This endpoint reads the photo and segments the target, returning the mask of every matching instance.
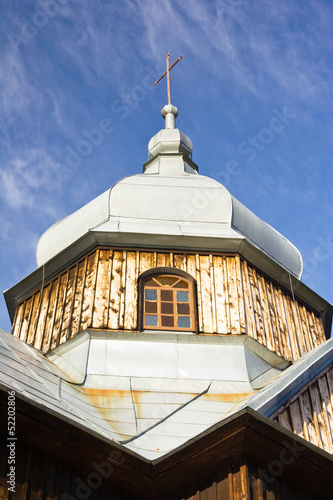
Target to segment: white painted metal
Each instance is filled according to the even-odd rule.
[[[14,389],[17,395],[90,432],[94,432],[103,439],[122,443],[128,449],[148,459],[153,460],[163,456],[197,437],[225,418],[248,406],[264,414],[271,413],[319,372],[332,360],[333,340],[326,342],[288,368],[287,362],[252,339],[240,336],[233,337],[143,333],[126,335],[102,331],[88,331],[57,349],[47,357],[6,332],[0,330],[0,384],[6,390]],[[87,366],[87,375],[83,384],[74,384],[68,380],[74,369],[82,373],[83,366]],[[260,377],[268,377],[274,379],[258,391],[254,386]],[[157,359],[152,363],[145,354],[147,350]],[[173,355],[176,359],[169,368],[167,365]],[[182,354],[186,352],[191,352],[187,360]],[[163,361],[165,350],[170,353]]]
[[[117,183],[113,187],[73,214],[51,227],[39,240],[37,248],[37,260],[39,267],[77,244],[75,251],[81,253],[87,246],[87,239],[93,237],[98,242],[104,233],[104,243],[143,246],[147,244],[145,235],[149,235],[149,244],[159,246],[167,243],[164,236],[168,236],[167,244],[185,248],[193,248],[194,240],[196,250],[207,246],[222,251],[233,251],[252,257],[252,261],[260,267],[265,269],[265,259],[275,263],[300,279],[302,269],[302,260],[299,252],[289,241],[237,201],[221,183],[204,176],[198,175],[196,165],[191,161],[192,145],[190,139],[168,122],[168,128],[161,130],[149,141],[149,160],[143,167],[144,173],[127,177]],[[166,117],[174,116],[174,112],[166,112]],[[207,237],[211,238],[207,244]]]

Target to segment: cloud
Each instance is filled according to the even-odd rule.
[[[318,3],[309,1],[300,4],[262,1],[251,2],[247,0],[236,2],[220,0],[211,4],[195,0],[184,2],[165,0],[161,2],[136,2],[140,18],[145,24],[144,37],[141,41],[141,51],[149,52],[157,59],[166,51],[165,40],[173,40],[173,45],[180,47],[187,52],[194,64],[197,59],[206,66],[206,71],[235,88],[251,93],[262,98],[267,94],[262,90],[267,84],[271,84],[271,97],[274,92],[282,92],[287,96],[299,99],[313,98],[329,90],[327,76],[331,72],[329,64],[320,52],[320,48],[329,37],[329,20],[328,10],[322,2]],[[314,19],[318,29],[313,29],[308,19]]]
[[[57,166],[50,156],[42,149],[35,148],[33,149],[23,150],[18,154],[13,152],[9,162],[5,167],[0,167],[0,195],[5,203],[10,207],[19,210],[25,207],[31,208],[38,205],[41,190],[48,197],[50,193],[54,193],[59,187],[54,181],[54,171]]]

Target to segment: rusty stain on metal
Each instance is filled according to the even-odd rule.
[[[205,400],[212,401],[235,403],[238,402],[243,401],[255,393],[253,392],[249,392],[251,393],[235,393],[211,394],[209,393],[202,396]]]
[[[183,406],[187,406],[190,401],[198,396],[198,393],[187,393],[183,392],[165,393],[160,394],[149,391],[107,389],[89,388],[81,387],[80,391],[85,398],[89,399],[90,403],[100,415],[103,421],[111,428],[113,432],[117,433],[120,439],[126,439],[134,437],[138,432],[138,423],[141,430],[148,428],[155,422],[155,424],[163,420],[170,415],[174,414],[175,410],[181,411]],[[252,392],[248,393],[232,393],[214,394],[206,393],[200,396],[201,401],[221,403],[236,404],[248,398],[255,393]],[[159,401],[159,396],[162,397],[163,402]],[[221,417],[224,411],[221,406]]]

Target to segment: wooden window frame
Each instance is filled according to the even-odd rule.
[[[178,269],[167,267],[160,267],[156,268],[150,269],[140,275],[139,280],[138,320],[139,331],[164,331],[196,333],[198,332],[198,321],[196,280],[192,276],[184,271]],[[158,276],[170,276],[185,280],[188,284],[189,297],[190,315],[192,325],[191,328],[184,328],[176,326],[171,327],[167,326],[144,326],[144,308],[145,300],[144,295],[145,287],[145,283],[149,280],[155,277],[158,279]],[[173,313],[173,314],[176,319],[177,314]],[[176,288],[173,290],[182,291]],[[160,310],[157,315],[161,315]]]

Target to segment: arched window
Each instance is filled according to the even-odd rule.
[[[140,303],[141,313],[141,327],[145,329],[196,331],[195,299],[194,280],[187,273],[177,274],[172,270],[172,274],[167,267],[164,271],[153,272],[143,273],[141,284],[141,299]]]

